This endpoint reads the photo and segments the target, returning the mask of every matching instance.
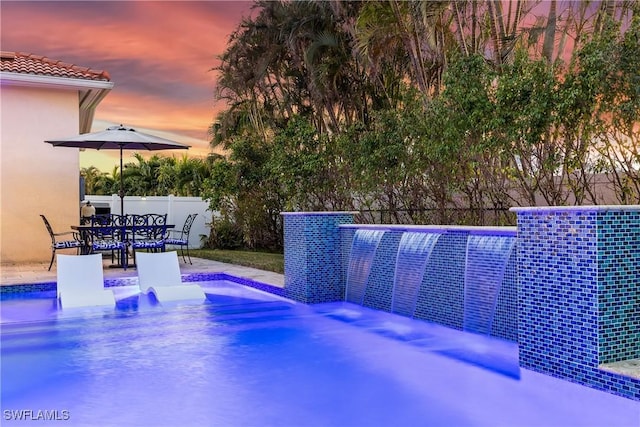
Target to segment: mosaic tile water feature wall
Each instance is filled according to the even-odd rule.
[[[438,238],[425,265],[424,274],[418,289],[414,312],[411,317],[440,324],[460,330],[464,329],[465,303],[465,277],[467,244],[470,233],[476,233],[479,229],[472,227],[414,227],[355,225],[357,224],[340,226],[343,237],[343,250],[350,251],[356,229],[379,229],[386,230],[376,250],[374,260],[366,285],[366,290],[362,301],[358,298],[347,301],[375,309],[390,312],[392,311],[396,257],[402,236],[406,232],[439,233]],[[517,325],[517,296],[515,268],[515,251],[511,251],[497,297],[489,335],[515,342],[518,336]],[[515,240],[515,231],[493,231],[510,236]],[[480,298],[481,295],[466,295],[471,298]]]
[[[497,299],[490,335],[519,343],[521,367],[529,369],[640,401],[640,376],[609,369],[608,364],[629,360],[640,363],[640,206],[626,207],[515,208],[518,218],[517,239],[514,250],[508,259]],[[363,305],[382,310],[390,311],[396,254],[404,229],[392,226],[355,225],[350,213],[301,213],[285,217],[285,293],[291,298],[305,302],[343,301],[352,244],[358,228],[380,227],[386,230],[378,246],[367,282]],[[453,227],[434,227],[442,232],[425,266],[425,272],[418,293],[414,317],[458,329],[463,329],[464,314],[466,246],[470,231]]]
[[[424,227],[412,228],[388,226],[354,225],[351,213],[285,213],[285,293],[292,299],[307,303],[319,303],[345,300],[347,293],[356,300],[351,302],[382,311],[392,311],[395,270],[398,248],[403,235],[407,231],[441,233],[425,265],[425,271],[418,289],[415,307],[412,317],[437,323],[458,329],[463,329],[465,288],[465,259],[468,236],[471,228],[442,227]],[[346,288],[348,268],[354,236],[357,230],[368,229],[385,230],[377,244],[366,282],[362,288],[348,292]],[[517,324],[516,285],[513,262],[511,258],[497,299],[495,314],[492,320],[490,335],[513,341],[517,341]],[[510,234],[515,236],[515,229]]]
[[[635,399],[640,401],[640,379],[605,370],[610,363],[628,360],[640,360],[640,207],[616,207],[524,208],[513,208],[518,217],[519,341],[520,366]]]
[[[288,298],[305,303],[317,303],[343,300],[344,296],[345,270],[343,265],[341,236],[338,225],[353,223],[354,213],[350,212],[309,212],[307,213],[283,213],[284,223],[285,259],[285,292]]]

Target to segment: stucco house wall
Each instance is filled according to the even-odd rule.
[[[52,225],[55,232],[71,231],[70,226],[79,223],[79,154],[77,148],[55,148],[44,140],[61,138],[89,132],[95,107],[113,86],[106,74],[32,55],[10,52],[2,52],[2,67],[0,71],[0,260],[2,264],[11,263],[48,262],[51,257],[51,239],[39,214],[44,214]]]
[[[50,238],[39,215],[45,214],[56,232],[68,231],[70,225],[79,223],[78,213],[79,193],[79,163],[78,148],[56,149],[43,140],[78,133],[78,92],[26,87],[3,87],[1,99],[1,134],[2,148],[0,164],[1,224],[0,247],[2,262],[45,261],[51,256]]]

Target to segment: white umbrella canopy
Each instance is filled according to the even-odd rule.
[[[151,151],[177,149],[188,149],[189,146],[175,141],[139,132],[132,128],[128,128],[121,125],[117,126],[112,126],[103,131],[83,134],[67,138],[47,140],[44,142],[52,144],[55,147],[69,147],[102,150],[107,149],[120,150],[120,190],[119,194],[121,203],[121,214],[124,214],[124,193],[123,170],[123,150],[146,150]]]

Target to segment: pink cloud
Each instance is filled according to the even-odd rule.
[[[225,106],[214,104],[215,74],[209,70],[218,64],[217,56],[224,51],[229,36],[243,17],[251,13],[252,1],[171,1],[149,2],[123,1],[61,2],[4,2],[0,2],[2,49],[36,54],[95,69],[108,71],[115,87],[97,108],[96,120],[171,132],[200,140],[197,152],[208,143],[207,131],[217,111]]]

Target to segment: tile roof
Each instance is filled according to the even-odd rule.
[[[19,52],[10,52],[2,51],[0,54],[0,71],[7,72],[67,78],[103,81],[110,81],[110,77],[107,71],[98,71],[83,67],[54,60],[41,56]]]

